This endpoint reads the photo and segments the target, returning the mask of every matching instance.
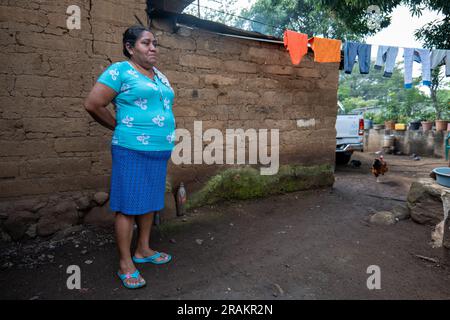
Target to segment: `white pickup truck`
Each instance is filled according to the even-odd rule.
[[[347,115],[341,114],[343,109],[340,105],[339,111],[337,116],[336,125],[336,130],[337,134],[336,139],[336,162],[339,164],[345,164],[349,162],[352,155],[354,151],[363,151],[364,139],[364,120],[362,115]]]

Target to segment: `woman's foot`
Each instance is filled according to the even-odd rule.
[[[120,262],[120,265],[118,273],[121,275],[126,275],[127,277],[123,281],[123,282],[132,287],[134,287],[138,285],[141,286],[145,284],[145,280],[144,279],[139,273],[137,277],[132,277],[132,276],[137,270],[133,263],[127,262]]]
[[[153,250],[149,248],[146,249],[137,249],[134,256],[135,258],[140,259],[147,258],[153,256],[159,252]],[[159,264],[170,261],[171,256],[167,254],[160,251],[160,255],[154,259],[152,259],[153,262]]]

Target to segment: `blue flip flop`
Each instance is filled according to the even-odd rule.
[[[137,270],[133,273],[120,274],[120,272],[117,272],[117,274],[121,280],[123,285],[127,288],[130,289],[137,289],[145,286],[146,284],[145,280],[141,283],[139,282],[135,284],[129,284],[125,281],[128,279],[132,278],[139,279],[139,275],[140,275],[139,271],[136,269]]]
[[[168,263],[172,259],[171,255],[167,254],[164,254],[167,256],[166,260],[157,261],[157,259],[161,257],[162,253],[158,252],[157,252],[153,255],[148,257],[142,258],[136,258],[134,255],[133,258],[132,258],[135,263],[151,263],[159,265],[162,264]]]

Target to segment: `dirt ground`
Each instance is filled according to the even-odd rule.
[[[358,153],[353,157],[362,161],[362,167],[341,166],[336,168],[336,182],[332,189],[299,192],[257,200],[233,202],[202,208],[190,213],[186,218],[170,222],[152,233],[152,248],[173,254],[173,261],[164,266],[148,265],[139,267],[148,284],[145,288],[133,291],[123,288],[115,274],[117,270],[117,257],[112,230],[85,228],[75,230],[64,239],[34,240],[21,245],[9,245],[1,247],[0,298],[15,299],[331,299],[450,299],[450,250],[430,247],[431,227],[417,224],[408,219],[389,226],[372,225],[367,221],[371,213],[404,204],[410,184],[415,178],[427,176],[432,168],[446,165],[445,160],[426,158],[416,161],[407,156],[386,155],[390,171],[381,183],[376,183],[369,169],[374,154]],[[68,290],[66,284],[69,275],[65,272],[69,265],[78,265],[81,269],[82,290]],[[372,265],[380,266],[381,273],[381,290],[369,290],[366,285],[368,277],[367,268]],[[431,257],[434,261],[421,259],[415,255]]]

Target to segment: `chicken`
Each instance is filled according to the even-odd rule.
[[[354,167],[352,168],[357,168],[361,167],[362,162],[358,160],[351,160],[350,162],[350,166]]]
[[[379,157],[374,160],[371,170],[372,174],[377,178],[377,182],[380,182],[379,177],[380,175],[384,175],[388,170],[387,162],[384,159],[383,155],[380,155]]]

